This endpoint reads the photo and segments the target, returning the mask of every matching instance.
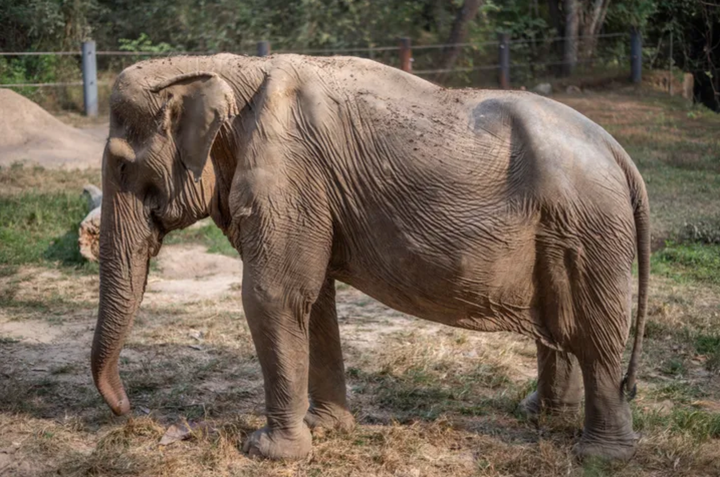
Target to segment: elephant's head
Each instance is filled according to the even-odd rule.
[[[187,226],[208,215],[215,185],[215,173],[208,157],[213,143],[220,129],[237,111],[233,90],[226,81],[214,73],[199,72],[174,75],[178,70],[155,63],[135,65],[125,70],[115,83],[111,97],[111,115],[110,132],[103,158],[103,191],[100,242],[100,295],[98,320],[93,343],[91,361],[93,378],[98,389],[115,414],[123,414],[129,411],[129,402],[119,378],[118,361],[120,352],[144,293],[150,258],[158,253],[163,237],[167,232]]]

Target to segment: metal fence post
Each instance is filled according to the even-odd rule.
[[[98,115],[98,99],[97,78],[96,45],[94,41],[87,41],[82,43],[82,64],[83,86],[83,93],[85,113],[88,116],[94,117]]]
[[[270,53],[271,48],[270,47],[270,42],[268,41],[259,41],[257,44],[257,56],[263,57],[264,56],[268,56]]]
[[[507,33],[498,33],[499,47],[499,84],[502,89],[510,89],[510,35]]]
[[[412,72],[412,62],[411,39],[403,37],[399,39],[399,43],[400,49],[399,48],[400,60],[400,67],[403,71],[408,72]]]
[[[631,31],[631,77],[633,83],[640,83],[642,79],[642,40],[640,32],[635,27]]]

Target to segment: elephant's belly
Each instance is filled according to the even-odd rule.
[[[471,249],[450,251],[446,250],[438,254],[414,253],[407,248],[397,254],[397,247],[374,256],[383,262],[373,265],[374,260],[352,265],[334,276],[392,308],[421,318],[453,326],[482,331],[513,331],[536,337],[541,333],[538,314],[535,310],[535,283],[533,276],[535,266],[534,245],[529,241],[502,252],[491,253],[487,250]]]

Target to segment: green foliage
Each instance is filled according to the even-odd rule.
[[[655,0],[615,0],[608,12],[608,20],[610,24],[635,27],[643,30],[652,16],[657,10],[659,1]]]
[[[59,56],[23,56],[22,57],[12,58],[0,57],[0,84],[50,83],[58,81],[58,74],[61,72],[59,66],[62,60]],[[36,87],[15,87],[13,90],[23,95],[32,98],[37,89]]]
[[[555,31],[550,28],[543,8],[543,15],[539,14],[541,10],[534,11],[531,3],[526,0],[513,0],[505,2],[501,2],[490,0],[485,3],[485,9],[489,23],[495,26],[496,30],[511,34],[512,39],[541,39],[545,37],[552,37],[556,35]]]
[[[0,0],[0,48],[6,51],[77,50],[80,41],[93,37],[100,50],[145,51],[162,54],[174,51],[255,53],[257,40],[269,40],[273,51],[328,50],[328,55],[340,49],[397,45],[397,37],[410,37],[415,45],[447,42],[464,1],[412,0],[201,0],[177,0],[170,2],[155,0],[35,0],[27,2]],[[485,0],[475,18],[461,29],[467,33],[462,41],[478,46],[463,49],[453,66],[471,70],[496,63],[497,58],[494,43],[500,30],[509,33],[515,41],[512,45],[512,62],[519,66],[513,69],[513,83],[518,84],[546,80],[562,73],[563,44],[555,38],[563,35],[565,22],[564,1],[554,0],[559,9],[552,9],[549,2],[534,0]],[[666,64],[662,41],[655,40],[672,31],[685,58],[702,56],[696,47],[692,52],[686,44],[696,40],[688,25],[700,7],[685,0],[611,0],[600,33],[628,32],[631,26],[639,27],[647,37],[643,54],[655,64]],[[593,63],[582,61],[579,68],[590,74],[618,67],[627,69],[628,41],[626,35],[597,41],[580,41],[580,60],[593,57]],[[77,108],[77,96],[60,89],[20,91],[45,105]],[[460,71],[434,79],[450,86],[489,86],[495,81],[484,82],[475,71]],[[415,70],[433,70],[442,66],[445,49],[422,50],[415,48]],[[58,81],[78,81],[80,74],[78,58],[65,57],[58,66],[49,65]],[[44,82],[27,64],[14,64],[0,73],[0,83],[35,77]],[[102,57],[99,69],[110,77],[142,56]],[[368,52],[349,52],[397,66],[396,51]],[[717,75],[716,68],[696,60],[699,75],[709,82]],[[673,18],[675,12],[682,21]],[[60,97],[47,99],[57,93]]]
[[[123,38],[119,39],[119,50],[123,51],[134,52],[163,53],[169,53],[173,51],[177,51],[177,49],[165,42],[161,42],[157,44],[153,44],[149,37],[146,33],[141,33],[137,39],[133,40]]]
[[[434,29],[437,25],[427,10],[435,6],[426,1],[395,0],[387,2],[374,2],[370,0],[250,0],[239,2],[232,0],[179,0],[170,3],[148,0],[120,4],[115,0],[99,0],[104,12],[92,20],[97,25],[95,36],[104,44],[113,45],[117,38],[139,38],[144,32],[152,32],[152,42],[170,44],[187,51],[245,51],[254,49],[256,40],[271,39],[274,49],[366,46],[372,42],[395,43],[398,35],[417,37],[421,30]],[[452,13],[442,17],[451,22],[455,6],[447,5],[439,9]]]

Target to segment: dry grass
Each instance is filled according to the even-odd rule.
[[[50,193],[59,192],[77,191],[78,197],[82,194],[83,186],[89,183],[99,187],[102,183],[100,170],[76,170],[58,169],[52,170],[46,169],[41,166],[25,166],[19,163],[8,167],[0,167],[0,197],[7,196],[14,196],[21,193],[34,192]]]
[[[87,364],[94,310],[81,299],[71,317],[56,326],[64,331],[47,344],[20,340],[0,347],[4,383],[0,396],[0,449],[9,450],[12,463],[4,470],[10,475],[231,475],[608,475],[713,475],[720,470],[715,451],[720,433],[718,374],[709,372],[692,347],[692,338],[681,339],[685,329],[704,329],[717,323],[718,291],[655,279],[652,291],[652,318],[640,395],[634,404],[637,428],[645,434],[636,457],[630,464],[577,463],[569,451],[578,438],[582,417],[566,420],[543,419],[537,427],[517,412],[517,404],[534,387],[533,343],[509,334],[483,334],[460,331],[405,317],[404,328],[377,335],[373,347],[364,342],[362,329],[377,328],[390,311],[350,289],[338,290],[345,312],[342,323],[352,410],[361,425],[351,434],[316,434],[313,456],[302,463],[261,462],[246,458],[237,449],[248,433],[262,425],[263,390],[259,367],[236,293],[230,293],[219,300],[143,308],[121,359],[124,379],[134,406],[133,418],[113,418],[92,387]],[[157,444],[167,426],[183,419],[210,423],[215,430],[163,448]],[[15,308],[13,321],[39,321],[35,308]],[[667,369],[669,352],[685,359],[682,371]],[[78,289],[69,286],[62,289],[70,296]],[[350,319],[353,302],[359,318]]]
[[[640,395],[633,404],[636,428],[643,434],[636,457],[629,463],[577,462],[570,451],[580,434],[582,416],[528,422],[517,410],[518,402],[535,387],[534,343],[506,333],[486,334],[459,331],[409,317],[388,309],[351,288],[338,284],[338,308],[345,355],[351,409],[360,425],[351,433],[315,433],[313,454],[303,462],[287,463],[248,459],[237,449],[249,433],[264,424],[262,379],[236,286],[219,296],[182,303],[161,291],[149,294],[121,357],[122,375],[133,404],[132,418],[114,418],[91,384],[88,361],[97,304],[97,277],[62,266],[24,265],[0,278],[0,475],[131,476],[468,476],[597,476],[703,476],[720,475],[717,448],[720,438],[720,287],[705,282],[653,276]],[[662,191],[683,186],[697,194],[697,184],[674,183],[670,174],[660,183],[655,181],[656,168],[683,168],[665,163],[674,159],[649,144],[665,133],[658,132],[639,147],[639,162],[649,175],[656,222],[670,235],[683,224],[671,205],[676,199],[680,210],[688,204]],[[620,141],[637,140],[624,135],[626,114],[637,114],[647,122],[657,107],[674,116],[675,110],[646,99],[599,95],[574,101],[602,123],[617,124]],[[39,186],[55,188],[76,187],[87,178],[38,171],[16,178],[3,178],[13,195]],[[170,424],[185,421],[207,424],[206,429],[165,447],[158,442]],[[151,286],[169,278],[154,266],[150,279]],[[702,205],[684,218],[694,219],[707,212]],[[719,195],[712,191],[703,195],[712,205]],[[685,123],[677,118],[678,135],[685,135]],[[682,160],[698,164],[694,156]]]

